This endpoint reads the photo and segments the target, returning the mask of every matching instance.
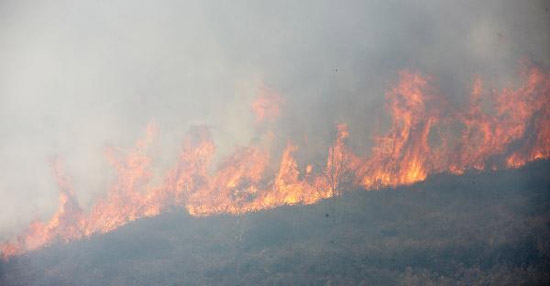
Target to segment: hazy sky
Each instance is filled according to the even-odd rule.
[[[136,0],[43,1],[0,0],[0,238],[10,235],[33,218],[48,217],[57,206],[57,189],[49,161],[55,156],[61,157],[83,207],[105,192],[113,178],[112,169],[104,158],[105,146],[128,148],[141,136],[150,121],[158,125],[158,138],[151,154],[162,168],[176,161],[180,140],[188,127],[194,124],[209,124],[222,154],[230,152],[234,146],[246,144],[254,135],[253,117],[248,108],[262,83],[280,93],[286,100],[279,130],[283,141],[306,134],[322,146],[329,142],[335,122],[346,121],[357,144],[367,142],[375,121],[382,113],[384,90],[396,80],[399,69],[414,69],[433,76],[441,90],[458,103],[476,73],[497,84],[512,80],[522,58],[540,65],[550,65],[550,4],[546,1],[325,1],[143,1]]]

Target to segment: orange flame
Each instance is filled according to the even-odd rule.
[[[212,164],[216,148],[207,127],[192,127],[184,138],[178,162],[166,175],[160,186],[149,186],[152,175],[147,149],[154,137],[155,127],[151,124],[144,139],[138,141],[132,150],[125,152],[112,148],[107,151],[107,158],[117,172],[117,178],[104,198],[100,200],[87,212],[80,210],[68,177],[64,173],[58,160],[53,165],[60,190],[59,208],[48,222],[34,222],[17,239],[0,245],[0,250],[5,258],[36,249],[57,241],[69,241],[110,231],[138,218],[157,215],[171,207],[185,207],[191,215],[202,216],[223,213],[236,214],[278,207],[282,205],[311,204],[357,187],[372,189],[410,184],[424,180],[431,174],[445,172],[460,174],[469,169],[483,170],[487,168],[519,167],[533,160],[550,158],[550,73],[531,67],[522,72],[523,84],[517,89],[485,90],[481,79],[475,78],[467,109],[453,112],[432,86],[431,78],[409,71],[401,71],[399,84],[387,91],[387,107],[392,119],[390,128],[385,135],[376,137],[374,146],[368,158],[355,155],[347,142],[350,135],[346,124],[337,124],[338,136],[328,151],[325,167],[315,168],[310,164],[300,165],[293,155],[300,149],[290,141],[283,152],[277,169],[270,168],[272,160],[269,147],[255,144],[237,149],[214,170]],[[284,100],[274,92],[264,89],[261,96],[252,105],[257,121],[274,120],[279,114],[279,106]],[[266,138],[272,139],[273,131],[266,131]],[[487,101],[492,104],[488,110],[483,105]]]
[[[80,238],[82,235],[81,230],[82,224],[82,212],[76,200],[74,192],[71,186],[69,178],[65,174],[59,159],[55,159],[52,164],[60,191],[59,198],[59,207],[51,219],[47,222],[33,221],[22,236],[18,237],[16,241],[6,243],[0,246],[4,258],[6,258],[24,252],[36,249],[46,244],[57,240],[68,241]]]
[[[390,112],[393,116],[392,124],[388,134],[382,137],[376,138],[377,143],[372,151],[372,157],[365,162],[358,171],[358,175],[361,179],[361,184],[366,188],[375,188],[385,186],[394,186],[413,183],[424,180],[434,167],[434,160],[437,156],[437,151],[429,147],[428,138],[431,129],[438,119],[437,108],[427,109],[427,101],[434,98],[428,84],[428,79],[413,73],[404,70],[401,74],[401,80],[398,86],[390,90],[386,95],[388,99]]]
[[[268,121],[274,121],[279,116],[280,112],[280,104],[284,103],[284,99],[278,94],[271,90],[266,87],[262,87],[260,90],[261,95],[257,97],[255,101],[252,104],[252,109],[255,115],[256,119],[256,123],[260,123]]]

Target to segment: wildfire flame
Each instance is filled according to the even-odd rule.
[[[33,222],[21,236],[0,246],[4,258],[33,250],[57,241],[70,241],[110,231],[139,218],[157,215],[171,207],[184,206],[191,215],[202,216],[223,213],[237,214],[273,208],[283,205],[311,204],[353,188],[375,189],[410,184],[424,180],[431,174],[445,172],[460,174],[469,169],[479,170],[509,167],[516,168],[534,160],[550,158],[550,73],[534,67],[528,67],[520,74],[524,82],[516,89],[486,90],[480,77],[474,80],[467,108],[462,111],[451,110],[433,86],[431,78],[412,71],[402,71],[397,85],[386,92],[387,108],[392,119],[390,128],[385,135],[374,138],[375,142],[370,154],[364,157],[354,153],[347,143],[349,132],[346,124],[337,125],[338,136],[328,151],[325,167],[315,168],[310,164],[300,165],[294,156],[299,147],[290,141],[282,154],[277,170],[270,169],[271,155],[269,148],[258,143],[238,149],[211,172],[216,148],[208,128],[203,126],[191,128],[185,136],[177,164],[168,171],[160,185],[151,188],[149,183],[152,173],[147,148],[155,136],[156,128],[152,125],[148,127],[145,138],[138,141],[132,150],[125,152],[110,148],[107,152],[107,158],[114,167],[118,176],[104,198],[96,203],[89,211],[83,211],[79,206],[73,189],[58,160],[54,161],[53,166],[60,191],[59,208],[48,222]],[[274,120],[279,114],[282,97],[266,89],[252,105],[257,122]],[[483,107],[484,100],[491,103],[490,111]]]
[[[267,121],[272,121],[276,120],[280,113],[280,104],[284,103],[284,99],[277,93],[266,87],[262,85],[260,89],[260,94],[252,104],[252,109],[255,115],[256,119],[256,123],[261,123]]]

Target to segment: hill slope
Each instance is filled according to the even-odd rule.
[[[438,175],[414,186],[371,192],[357,191],[310,206],[294,206],[238,216],[224,215],[194,219],[179,209],[158,217],[140,220],[105,235],[69,244],[59,244],[0,264],[0,285],[260,285],[287,285],[291,284],[322,285],[428,285],[494,285],[550,285],[550,189],[550,161],[535,162],[524,169],[482,173],[469,173],[462,176]]]

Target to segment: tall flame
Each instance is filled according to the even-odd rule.
[[[386,96],[389,102],[388,107],[392,115],[392,124],[388,134],[382,137],[376,138],[376,144],[372,151],[372,156],[361,167],[358,172],[362,185],[366,188],[375,188],[383,186],[394,186],[413,183],[424,180],[434,167],[438,151],[430,147],[428,137],[433,126],[437,121],[439,116],[437,108],[428,109],[426,105],[428,100],[433,100],[434,96],[428,84],[428,79],[408,71],[402,71],[400,75],[401,79],[399,84],[387,92]]]
[[[487,168],[519,167],[533,160],[550,158],[550,73],[531,66],[521,73],[522,85],[515,89],[486,90],[480,77],[474,80],[468,104],[464,111],[451,109],[432,85],[432,79],[413,71],[401,71],[399,83],[386,92],[387,108],[392,120],[386,135],[376,137],[371,153],[365,157],[355,154],[347,142],[350,135],[346,124],[337,124],[338,136],[328,151],[325,166],[317,169],[310,164],[301,165],[294,156],[300,147],[289,141],[280,159],[271,157],[270,144],[251,144],[237,149],[214,169],[212,164],[216,148],[209,130],[203,126],[191,128],[185,135],[178,161],[158,186],[151,186],[152,171],[150,166],[152,159],[146,154],[157,129],[152,125],[148,126],[145,138],[138,141],[133,149],[125,152],[112,148],[107,151],[107,158],[116,170],[117,178],[103,199],[99,200],[89,211],[83,211],[79,206],[69,180],[57,159],[53,165],[60,192],[58,209],[49,221],[32,223],[22,235],[0,246],[4,259],[59,241],[69,241],[107,232],[139,218],[157,215],[171,207],[185,207],[191,215],[202,216],[223,213],[236,214],[273,208],[283,205],[310,204],[339,194],[343,191],[359,187],[370,189],[411,184],[424,180],[431,174],[445,172],[460,174],[469,169],[483,170]],[[274,120],[279,115],[282,96],[263,88],[262,94],[252,105],[258,122]],[[273,160],[280,160],[276,169],[270,167]],[[273,133],[268,129],[266,139],[271,140]]]

